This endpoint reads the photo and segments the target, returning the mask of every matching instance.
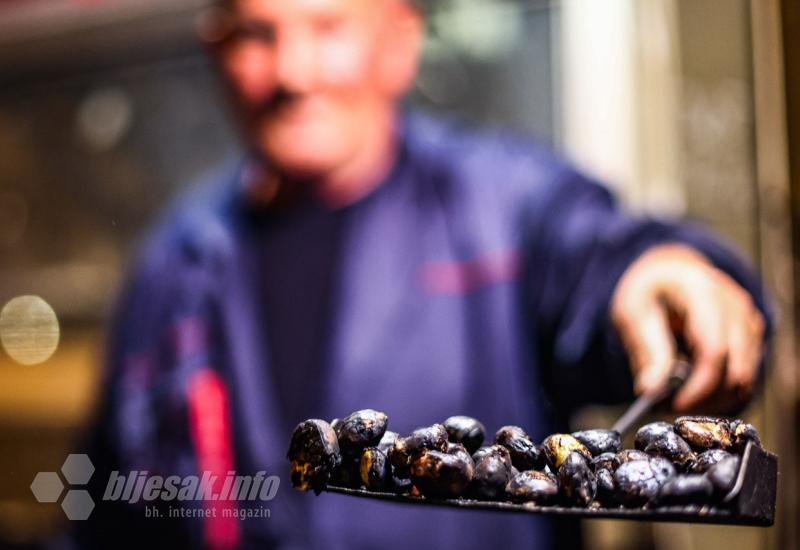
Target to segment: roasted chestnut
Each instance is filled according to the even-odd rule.
[[[412,432],[409,436],[397,438],[394,445],[389,452],[389,458],[391,463],[395,470],[396,475],[403,477],[408,477],[408,469],[413,458],[424,450],[434,450],[445,452],[448,446],[448,435],[446,430],[442,424],[435,424],[429,427],[418,428]]]
[[[449,439],[451,442],[463,444],[467,451],[471,454],[475,452],[480,447],[484,440],[485,436],[485,429],[482,423],[475,419],[467,416],[451,416],[443,423],[448,433]]]
[[[651,442],[664,436],[665,434],[674,432],[673,424],[661,421],[646,424],[639,428],[635,434],[634,445],[636,449],[643,451]]]
[[[424,495],[445,498],[454,498],[462,495],[470,484],[473,476],[473,464],[471,458],[467,461],[461,453],[450,454],[434,450],[426,449],[412,459],[410,467],[411,478],[415,486],[419,488]]]
[[[594,457],[592,460],[592,467],[596,474],[599,470],[604,469],[613,472],[618,465],[615,453],[607,452]]]
[[[631,507],[641,506],[656,499],[663,484],[677,473],[671,463],[665,459],[654,458],[650,460],[631,460],[620,465],[614,473],[614,480],[617,490],[617,495],[623,505]]]
[[[386,430],[377,445],[378,449],[379,448],[388,454],[389,450],[393,447],[396,441],[399,437],[399,434],[395,432]]]
[[[339,486],[351,488],[360,488],[362,485],[360,470],[360,456],[352,457],[343,457],[338,467],[334,469],[330,477],[330,483]]]
[[[448,442],[447,447],[445,453],[458,456],[462,460],[474,464],[472,457],[470,454],[461,443],[456,443]]]
[[[696,460],[692,470],[695,473],[704,473],[712,466],[723,459],[733,456],[728,452],[721,449],[710,449],[696,455]]]
[[[644,449],[647,454],[667,458],[682,470],[685,471],[691,468],[694,464],[696,458],[688,443],[672,430],[664,433],[659,437],[652,438]]]
[[[615,484],[612,470],[605,468],[600,468],[595,471],[595,474],[597,487],[596,500],[598,501],[607,507],[615,506],[617,503],[616,486]]]
[[[733,455],[721,460],[709,468],[705,475],[713,485],[715,493],[719,495],[727,494],[734,486],[738,475],[740,464],[740,457]]]
[[[674,477],[677,473],[675,468],[671,461],[662,457],[652,457],[649,461],[655,477],[656,481],[661,485],[670,478]]]
[[[406,494],[412,491],[413,487],[413,483],[410,478],[400,477],[393,475],[392,478],[392,489],[395,493],[402,494]]]
[[[558,480],[562,496],[567,503],[585,508],[594,499],[597,488],[595,476],[591,469],[589,459],[579,451],[571,451],[564,459],[558,469]]]
[[[760,437],[758,432],[754,426],[741,420],[734,420],[731,424],[732,437],[734,450],[739,453],[743,453],[747,443],[750,442],[760,447],[761,445]]]
[[[578,452],[584,456],[587,460],[591,460],[592,456],[589,450],[579,441],[574,436],[567,434],[554,434],[547,437],[544,441],[542,445],[547,462],[552,470],[556,471],[572,452]]]
[[[287,456],[291,463],[291,476],[292,486],[304,492],[312,488],[317,494],[326,486],[333,471],[339,466],[341,459],[339,446],[335,432],[325,420],[311,419],[298,424],[293,432]]]
[[[540,469],[544,467],[544,456],[541,448],[533,442],[525,431],[521,428],[517,426],[504,426],[497,431],[495,437],[495,443],[508,449],[514,466],[521,471],[532,469]]]
[[[369,409],[364,409],[352,413],[342,420],[337,426],[336,433],[338,437],[339,446],[343,455],[348,456],[359,456],[364,448],[377,445],[387,428],[387,417],[384,413]]]
[[[435,424],[431,426],[419,428],[413,431],[409,436],[396,439],[395,448],[400,448],[410,453],[420,452],[424,449],[433,450],[446,451],[448,444],[448,435],[446,430],[442,424]]]
[[[511,499],[517,502],[531,502],[544,505],[553,503],[557,498],[559,491],[559,487],[556,477],[552,474],[536,470],[527,470],[519,473],[511,479],[505,487],[505,491]]]
[[[677,475],[667,480],[662,486],[660,490],[658,499],[660,503],[669,504],[701,504],[709,501],[713,493],[713,485],[706,476],[699,474],[689,474],[685,475]]]
[[[650,455],[649,455],[643,451],[632,449],[625,449],[618,452],[615,456],[615,462],[614,471],[621,465],[628,462],[636,460],[645,460],[645,461],[650,459]]]
[[[705,416],[686,416],[678,418],[675,422],[675,431],[689,443],[694,448],[700,451],[713,448],[721,448],[727,450],[731,448],[733,444],[733,440],[731,431],[729,421],[725,419]]]
[[[484,452],[474,464],[471,492],[476,498],[486,500],[498,500],[504,498],[506,486],[512,478],[512,464],[507,450],[500,446],[495,446],[504,452]]]
[[[621,444],[621,436],[619,432],[613,430],[599,429],[592,429],[572,433],[572,436],[583,444],[594,457],[608,452],[615,453],[619,451]]]
[[[382,491],[387,489],[392,483],[392,473],[386,452],[377,447],[369,447],[364,450],[361,456],[359,465],[360,479],[362,483],[367,489],[375,491]]]
[[[507,448],[500,445],[483,446],[476,451],[472,455],[473,460],[476,464],[485,457],[491,455],[497,455],[511,463],[511,455]]]

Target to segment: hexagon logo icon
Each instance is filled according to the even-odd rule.
[[[95,469],[87,454],[70,454],[65,460],[62,466],[61,471],[67,481],[71,485],[84,485],[88,483]]]
[[[64,486],[56,472],[38,472],[30,486],[31,491],[38,502],[43,503],[53,503],[57,502],[64,488]]]
[[[68,491],[62,502],[61,506],[66,515],[69,520],[80,521],[88,519],[95,505],[88,491],[84,490],[78,490],[74,489]]]
[[[30,486],[33,495],[39,503],[56,503],[64,492],[66,485],[68,489],[64,497],[61,501],[61,507],[69,520],[87,520],[95,506],[90,494],[87,490],[74,488],[73,487],[87,484],[95,471],[94,465],[86,454],[68,454],[60,470],[63,478],[56,472],[38,472]]]

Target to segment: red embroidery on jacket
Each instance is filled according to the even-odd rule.
[[[515,250],[506,249],[492,252],[463,261],[440,261],[430,262],[424,265],[421,270],[421,280],[423,288],[431,294],[442,294],[453,295],[464,294],[492,284],[510,282],[518,277],[521,267],[521,259],[519,253]]]
[[[189,382],[188,393],[189,418],[192,438],[196,449],[199,470],[216,476],[212,489],[214,494],[221,494],[226,475],[233,470],[234,463],[233,458],[231,423],[229,413],[229,401],[226,387],[219,374],[210,369],[202,369],[194,374]],[[204,535],[205,547],[211,550],[228,550],[238,547],[240,540],[240,526],[233,511],[237,505],[236,500],[203,500],[204,509],[211,510],[204,520]]]

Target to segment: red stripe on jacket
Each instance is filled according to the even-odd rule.
[[[189,419],[192,439],[194,443],[200,472],[207,472],[216,477],[212,484],[212,492],[217,496],[221,493],[225,477],[234,469],[230,414],[228,394],[225,384],[219,374],[210,369],[202,369],[192,376],[188,388]],[[203,500],[203,508],[210,511],[204,519],[204,546],[210,550],[231,550],[239,545],[241,535],[239,523],[233,513],[237,505],[236,500]]]

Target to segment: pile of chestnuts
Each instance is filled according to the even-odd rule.
[[[635,433],[635,449],[621,450],[621,435],[613,430],[598,429],[551,435],[538,444],[519,426],[505,426],[497,430],[492,445],[483,446],[486,430],[481,422],[468,416],[452,416],[442,423],[416,429],[404,437],[387,429],[388,421],[386,414],[368,408],[329,422],[317,419],[306,420],[295,427],[288,454],[292,484],[298,489],[319,492],[329,485],[414,496],[469,499],[598,508],[717,503],[733,488],[738,472],[742,453],[748,442],[761,446],[757,429],[741,420],[695,416],[679,417],[674,423],[656,422],[644,425]]]

